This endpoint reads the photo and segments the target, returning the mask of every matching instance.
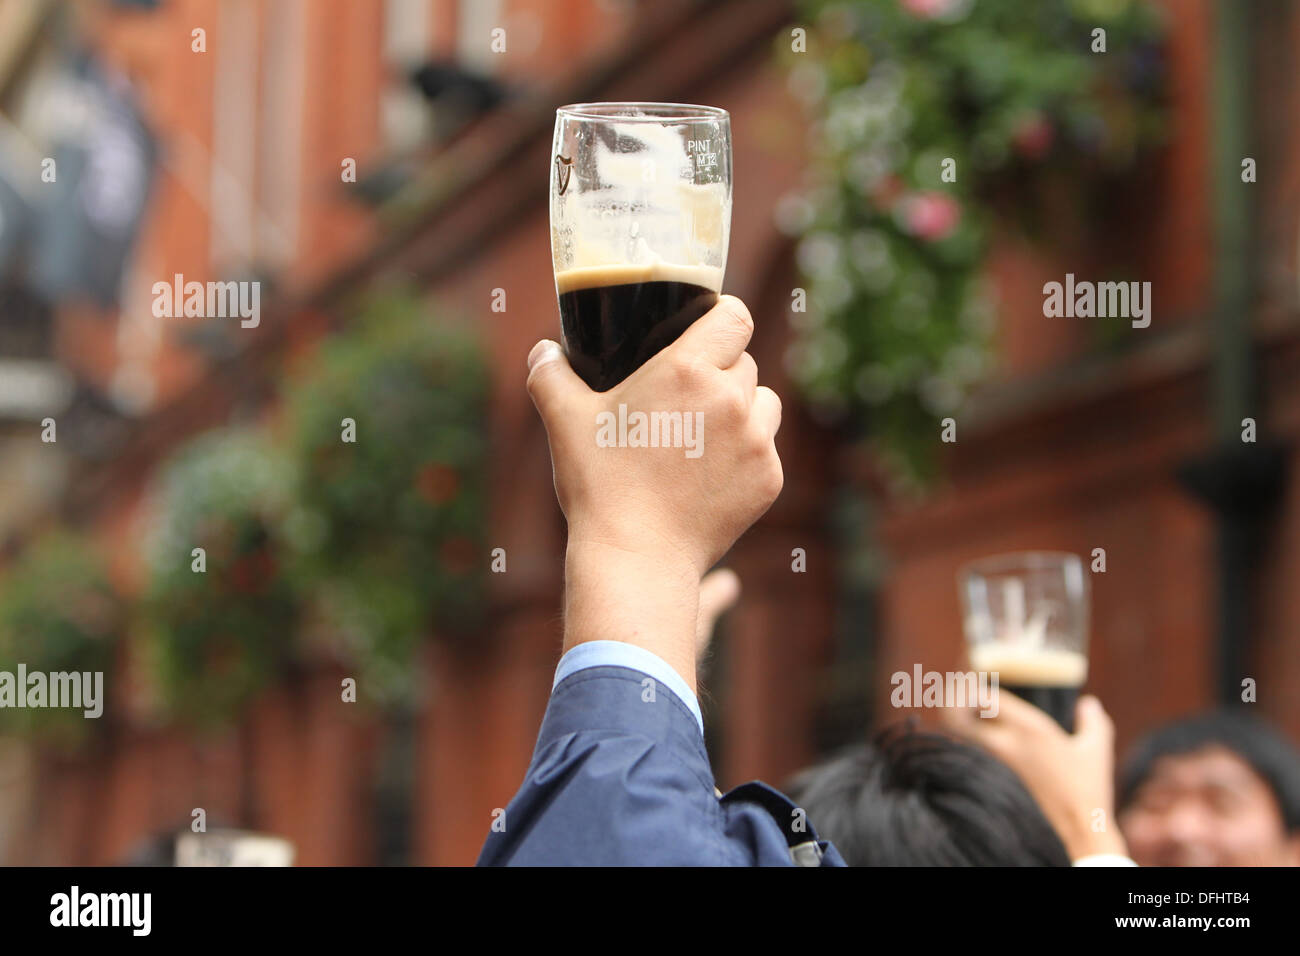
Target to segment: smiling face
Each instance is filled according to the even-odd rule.
[[[1185,754],[1162,757],[1155,762],[1148,776],[1118,818],[1133,858],[1140,866],[1300,866],[1300,833],[1287,833],[1279,803],[1267,782],[1257,774],[1249,764],[1226,747],[1213,745]]]

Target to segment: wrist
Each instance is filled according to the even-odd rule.
[[[567,548],[564,651],[591,640],[617,640],[640,646],[669,663],[694,693],[695,689],[695,643],[699,601],[700,576],[693,563],[670,551],[633,548],[571,535]]]
[[[1108,818],[1105,830],[1093,831],[1090,820],[1078,820],[1074,831],[1066,841],[1067,850],[1072,861],[1091,856],[1105,855],[1128,856],[1127,844],[1112,822]]]
[[[1086,841],[1079,854],[1073,858],[1077,859],[1087,856],[1102,855],[1129,856],[1125,840],[1117,833],[1109,832],[1100,834],[1093,834],[1093,839]]]
[[[640,557],[676,573],[693,575],[696,585],[708,569],[707,565],[701,567],[700,556],[685,543],[685,536],[670,530],[664,530],[665,522],[651,518],[647,519],[642,509],[633,503],[623,508],[632,515],[625,520],[617,507],[584,508],[585,516],[567,516],[567,547],[569,552],[596,550],[608,556],[632,559]],[[613,512],[620,515],[613,521],[593,514]]]

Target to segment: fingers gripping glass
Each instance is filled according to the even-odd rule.
[[[595,390],[603,391],[615,386],[678,336],[717,302],[725,269],[731,217],[731,144],[728,112],[712,107],[654,103],[597,103],[566,106],[557,111],[551,169],[550,210],[553,262],[565,350],[575,371]]]

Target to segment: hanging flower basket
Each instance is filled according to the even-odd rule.
[[[479,342],[464,329],[437,323],[418,297],[400,292],[373,298],[358,321],[311,356],[304,373],[294,378],[286,393],[287,444],[298,465],[292,532],[297,554],[296,581],[307,603],[308,629],[359,667],[359,696],[384,702],[409,697],[415,688],[414,650],[427,636],[464,640],[475,636],[484,619],[487,555],[485,551],[488,374]]]
[[[147,581],[142,602],[145,659],[162,706],[170,716],[211,724],[230,720],[253,695],[285,673],[294,656],[298,608],[287,567],[289,559],[283,527],[294,485],[292,462],[257,430],[231,427],[206,433],[180,449],[156,478],[146,519],[152,534],[146,544]]]
[[[958,411],[968,390],[987,376],[993,308],[982,274],[994,220],[1011,221],[1028,234],[1038,234],[1037,213],[1064,193],[1087,211],[1163,137],[1161,25],[1158,9],[1143,0],[882,0],[837,2],[805,2],[809,29],[805,52],[785,52],[792,88],[808,102],[814,117],[814,161],[810,188],[778,207],[783,226],[801,237],[797,253],[808,291],[807,311],[794,314],[796,333],[788,364],[815,408],[866,435],[897,473],[917,479],[931,472],[942,419]]]
[[[18,733],[61,747],[75,747],[110,719],[108,708],[123,620],[122,605],[111,586],[100,554],[87,542],[64,531],[52,531],[34,540],[0,575],[0,683],[0,694],[6,701],[0,712],[0,733]],[[45,683],[42,706],[33,707],[31,674]],[[94,706],[50,706],[73,693],[74,683],[82,703]],[[22,694],[27,706],[21,707],[9,696]],[[20,669],[29,679],[23,687],[19,680]],[[100,712],[97,718],[86,717],[87,709]]]

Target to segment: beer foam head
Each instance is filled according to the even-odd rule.
[[[1037,686],[1081,686],[1087,678],[1088,660],[1082,652],[1062,648],[1025,646],[1009,643],[990,642],[972,645],[969,650],[972,668],[978,671],[999,672],[999,683]]]
[[[714,292],[720,292],[723,276],[722,269],[709,266],[685,266],[667,263],[623,264],[601,266],[581,266],[556,273],[555,278],[558,294],[592,288],[601,288],[610,286],[651,282],[677,282],[699,286]]]

